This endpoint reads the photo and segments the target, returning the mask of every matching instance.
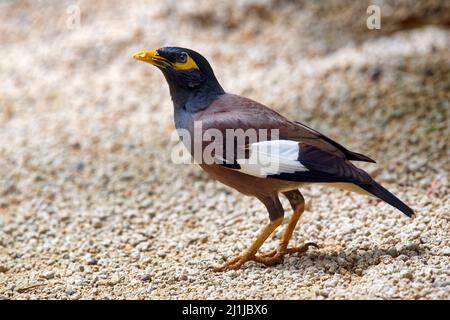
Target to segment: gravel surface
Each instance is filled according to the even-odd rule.
[[[214,3],[210,1],[78,1],[82,13],[80,28],[67,28],[67,20],[74,1],[29,1],[0,1],[0,41],[2,48],[0,67],[0,298],[27,299],[208,298],[324,299],[369,298],[450,299],[449,173],[450,169],[450,35],[449,1],[383,1],[382,29],[370,31],[365,26],[367,3],[352,1],[323,3],[280,1],[243,1]],[[248,96],[321,131],[352,149],[376,159],[378,163],[362,166],[418,212],[413,221],[386,204],[355,194],[316,186],[304,188],[308,211],[302,216],[293,238],[293,242],[316,241],[322,248],[286,258],[284,264],[269,269],[251,262],[240,270],[216,274],[206,268],[235,255],[248,246],[268,220],[264,207],[258,202],[211,180],[195,165],[174,165],[170,160],[173,130],[172,107],[164,77],[154,68],[132,60],[132,55],[136,50],[156,48],[167,44],[189,47],[206,55],[227,91]],[[263,250],[275,248],[281,229],[264,245]]]

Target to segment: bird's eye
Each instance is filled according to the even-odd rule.
[[[187,55],[188,54],[184,52],[182,53],[178,56],[178,61],[182,63],[185,63],[186,62],[188,57]]]

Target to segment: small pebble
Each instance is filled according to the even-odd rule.
[[[66,288],[66,289],[65,293],[70,296],[75,294],[76,292],[77,291],[73,288],[71,287],[70,287]]]
[[[141,276],[140,279],[140,280],[145,282],[147,281],[151,281],[152,279],[151,275],[149,274],[145,274]]]
[[[55,276],[55,272],[53,271],[47,271],[43,273],[42,276],[44,278],[48,280],[53,279]]]
[[[405,271],[401,273],[401,277],[404,278],[411,280],[413,279],[413,274],[409,271]]]
[[[423,244],[425,244],[429,242],[429,238],[424,236],[420,237],[420,242]]]

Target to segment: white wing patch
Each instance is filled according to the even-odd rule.
[[[254,143],[249,146],[250,155],[248,159],[237,159],[236,162],[241,166],[238,170],[249,175],[266,178],[269,175],[275,175],[283,173],[292,173],[300,171],[309,171],[298,159],[300,150],[299,142],[287,140],[273,140]]]

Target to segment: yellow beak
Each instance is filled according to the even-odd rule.
[[[134,54],[134,59],[146,62],[155,66],[165,68],[171,64],[168,60],[158,54],[157,50],[149,50],[147,51],[139,51]]]

